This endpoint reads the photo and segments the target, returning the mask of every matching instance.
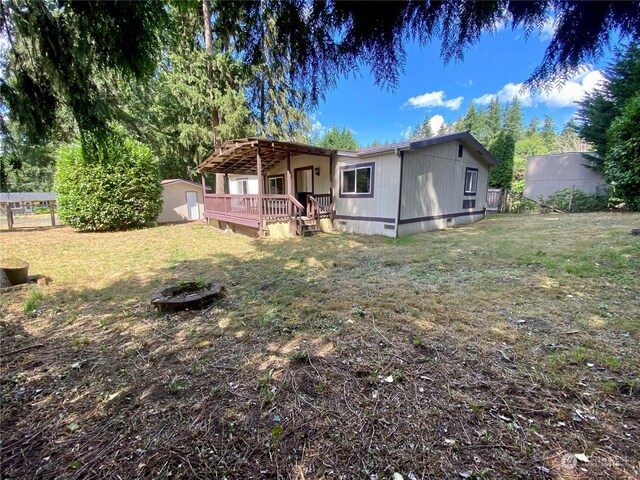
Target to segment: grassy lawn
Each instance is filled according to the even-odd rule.
[[[638,446],[640,439],[640,238],[628,233],[640,225],[640,214],[576,214],[572,215],[495,216],[469,226],[397,239],[337,234],[283,241],[254,239],[198,225],[167,226],[137,231],[98,234],[78,233],[66,227],[0,233],[1,257],[17,256],[31,262],[31,271],[53,278],[48,286],[0,294],[2,478],[339,478],[390,479],[397,472],[407,479],[448,478],[639,478]],[[150,292],[172,282],[206,278],[219,280],[228,288],[228,298],[205,312],[156,313],[147,300]]]

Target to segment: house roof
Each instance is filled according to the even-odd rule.
[[[30,202],[47,201],[51,201],[55,200],[55,194],[52,192],[2,192],[0,195],[0,202]]]
[[[194,182],[182,179],[165,179],[160,182],[162,186],[164,186],[173,184],[178,183],[185,183],[196,186],[200,188],[201,188],[201,184]]]
[[[459,141],[475,151],[486,160],[489,165],[496,165],[500,162],[479,142],[470,133],[465,131],[451,134],[432,136],[377,146],[361,149],[354,153],[358,156],[365,156],[398,150],[403,151],[414,150],[430,146],[453,141]],[[345,152],[349,154],[353,152]]]
[[[209,157],[197,166],[197,171],[203,173],[234,173],[252,175],[257,174],[257,156],[259,151],[263,171],[269,170],[291,155],[299,155],[306,154],[324,156],[330,156],[336,153],[336,150],[330,149],[294,142],[287,142],[255,137],[249,137],[226,141]]]
[[[457,133],[423,138],[383,145],[352,151],[340,151],[294,142],[286,142],[256,137],[252,137],[230,140],[224,143],[209,157],[196,167],[199,173],[228,173],[250,175],[257,175],[257,164],[256,159],[259,150],[262,166],[262,171],[266,171],[274,167],[290,155],[308,154],[322,156],[330,156],[336,154],[347,156],[363,157],[396,150],[414,150],[437,144],[453,141],[458,141],[475,151],[490,165],[494,165],[498,163],[497,159],[468,132]]]

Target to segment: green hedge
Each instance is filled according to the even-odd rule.
[[[120,230],[140,227],[151,224],[155,221],[162,207],[159,165],[149,148],[119,132],[115,132],[99,142],[85,142],[84,150],[80,144],[67,145],[60,149],[57,162],[54,189],[57,195],[59,217],[67,224],[80,230],[95,231]]]

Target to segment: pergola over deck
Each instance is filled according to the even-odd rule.
[[[208,158],[196,167],[199,173],[257,175],[258,179],[258,195],[231,195],[226,193],[206,194],[204,178],[202,179],[206,218],[258,228],[261,235],[266,228],[266,221],[271,220],[289,221],[292,233],[301,231],[301,217],[303,212],[319,215],[325,215],[330,211],[331,193],[309,197],[310,209],[300,203],[292,194],[291,157],[299,155],[327,156],[331,164],[336,150],[318,147],[295,142],[286,142],[254,137],[230,140],[224,143]],[[272,169],[286,160],[285,195],[264,194],[263,174]]]

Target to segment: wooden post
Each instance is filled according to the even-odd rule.
[[[206,194],[207,194],[206,183],[204,175],[202,172],[201,177],[202,192],[203,202],[203,214],[205,214],[207,209]],[[205,215],[205,220],[208,226],[210,223],[210,218]]]
[[[13,212],[11,208],[10,204],[7,204],[7,212],[8,228],[11,229],[12,229],[14,224],[13,217]]]
[[[287,162],[286,183],[286,189],[287,195],[292,195],[292,188],[291,165],[291,161],[290,154],[291,153],[287,152]]]
[[[56,204],[55,201],[50,201],[49,203],[50,209],[51,221],[51,225],[54,226],[56,225],[55,218],[55,208]]]
[[[571,212],[572,208],[572,204],[575,190],[575,185],[573,185],[572,188],[570,195],[568,206],[568,212]]]
[[[263,224],[262,226],[263,218],[263,188],[262,167],[260,153],[260,148],[258,145],[257,149],[257,153],[256,157],[257,163],[258,190],[258,206],[259,228],[259,236],[262,237],[263,235]]]
[[[333,162],[334,156],[330,154],[329,161],[329,185],[330,203],[333,203]]]

